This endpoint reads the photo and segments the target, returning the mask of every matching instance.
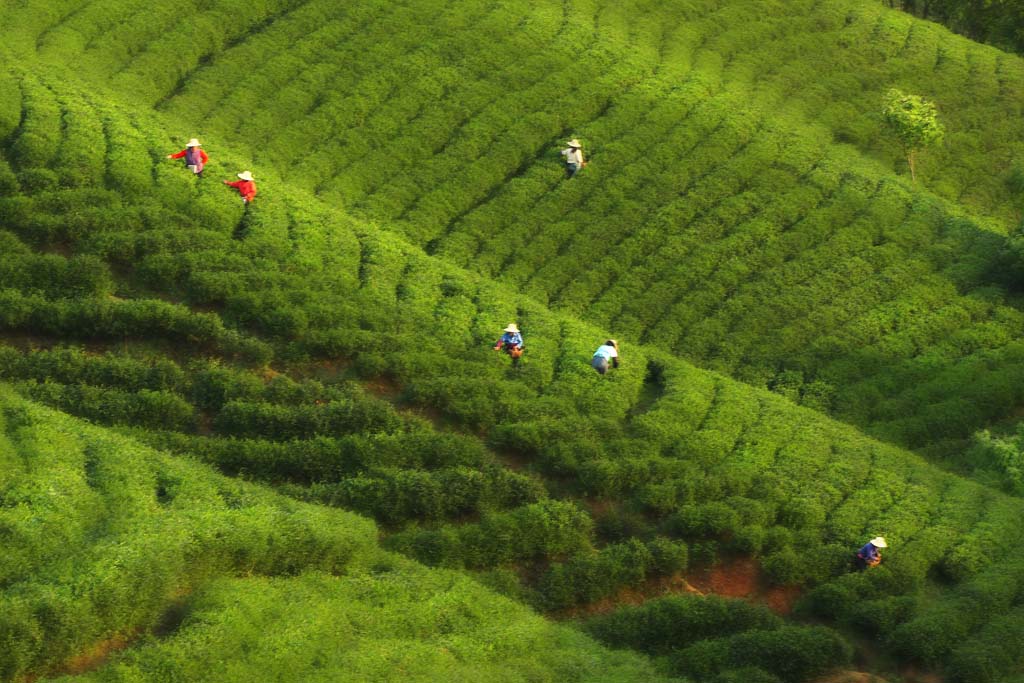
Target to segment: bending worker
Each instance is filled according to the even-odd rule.
[[[522,355],[524,346],[522,335],[515,324],[511,322],[503,331],[504,333],[494,347],[494,351],[503,351],[511,357],[513,366],[517,366]]]
[[[201,177],[205,165],[208,161],[208,155],[201,148],[201,144],[196,138],[192,138],[186,145],[185,149],[177,153],[167,155],[167,159],[177,159],[184,158],[186,166],[190,170],[196,175]]]
[[[257,189],[250,171],[245,171],[236,175],[241,180],[230,182],[225,179],[224,184],[238,189],[244,203],[252,202],[257,193]]]
[[[567,177],[572,178],[579,170],[579,169],[586,165],[583,156],[579,140],[574,138],[567,143],[568,148],[561,150],[560,154],[565,157]]]
[[[597,349],[592,358],[591,365],[599,374],[604,375],[608,370],[610,360],[612,367],[619,368],[618,349],[617,341],[613,339],[609,339],[601,346]]]
[[[879,536],[874,538],[859,549],[855,558],[855,562],[858,570],[863,570],[869,567],[874,567],[880,564],[882,558],[879,549],[888,547],[884,537]]]

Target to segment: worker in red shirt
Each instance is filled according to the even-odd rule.
[[[201,144],[196,138],[192,138],[187,144],[185,149],[175,154],[166,155],[168,159],[179,159],[184,158],[186,166],[195,174],[200,177],[203,171],[205,165],[208,161],[208,155],[201,148]]]
[[[245,171],[236,175],[241,180],[230,182],[225,179],[224,184],[238,189],[244,203],[249,203],[254,199],[257,193],[257,189],[250,171]]]

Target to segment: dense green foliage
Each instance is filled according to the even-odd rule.
[[[149,627],[158,621],[173,599],[217,575],[247,574],[286,575],[307,569],[339,570],[375,546],[373,525],[353,515],[300,504],[243,483],[218,476],[194,464],[160,455],[129,441],[14,400],[6,389],[0,396],[2,406],[0,512],[4,551],[0,573],[0,677],[10,681],[20,674],[57,664],[99,640]]]
[[[523,607],[488,593],[469,579],[445,572],[423,570],[402,562],[389,561],[343,577],[314,574],[295,580],[255,578],[217,581],[190,600],[188,616],[173,637],[148,641],[121,662],[91,675],[55,680],[128,683],[207,680],[210,664],[224,662],[216,680],[243,683],[251,681],[439,681],[489,681],[519,683],[603,682],[614,683],[669,681],[633,656],[601,650],[594,642],[567,627],[546,623]]]
[[[156,637],[125,662],[100,671],[96,680],[201,680],[213,666],[222,667],[217,680],[379,680],[403,680],[415,670],[419,680],[452,680],[451,676],[486,675],[497,680],[661,681],[660,677],[638,659],[605,652],[567,628],[554,626],[463,578],[419,568],[377,550],[373,524],[348,513],[297,503],[257,487],[219,476],[200,465],[166,455],[19,400],[0,389],[0,522],[5,548],[0,569],[0,679],[15,681],[20,673],[55,667],[98,642],[158,627],[168,639],[163,646]],[[344,578],[318,573],[300,578],[280,578],[313,571],[343,574]]]
[[[918,96],[905,94],[893,88],[887,93],[883,113],[887,123],[901,143],[906,154],[912,178],[916,179],[916,163],[917,153],[927,146],[936,144],[942,140],[945,131],[938,119],[938,115],[934,104]]]
[[[140,0],[28,0],[0,11],[0,188],[0,377],[28,398],[113,428],[119,435],[72,425],[113,443],[110,465],[141,452],[147,515],[177,495],[158,473],[196,470],[189,509],[136,528],[117,548],[142,559],[106,577],[125,599],[111,607],[48,559],[26,564],[24,577],[80,599],[51,619],[46,596],[10,611],[11,672],[49,670],[98,639],[148,630],[178,591],[198,589],[179,633],[142,644],[91,678],[159,681],[165,670],[185,680],[215,665],[231,680],[251,680],[257,671],[382,671],[396,677],[407,663],[428,680],[456,676],[559,680],[605,670],[613,680],[648,680],[643,660],[617,659],[581,640],[501,601],[478,607],[522,616],[528,633],[503,649],[467,624],[515,627],[471,604],[479,590],[454,573],[350,564],[340,547],[350,530],[372,555],[372,527],[331,507],[358,511],[380,521],[385,546],[428,564],[477,573],[488,583],[547,612],[577,607],[739,555],[756,557],[767,582],[809,588],[798,613],[874,636],[889,657],[922,662],[967,682],[1013,672],[1015,650],[985,669],[994,642],[1020,630],[1022,501],[928,464],[934,454],[958,468],[1013,470],[987,456],[959,455],[966,438],[1024,403],[1024,318],[1014,297],[1006,233],[1021,211],[1012,168],[1022,153],[1024,62],[865,2],[676,2],[253,2],[222,0],[156,9]],[[692,628],[674,640],[667,617],[637,638],[607,642],[665,656],[673,672],[704,681],[804,681],[851,657],[836,630],[787,622],[709,601],[658,606]],[[886,135],[877,103],[891,86],[923,94],[941,107],[948,140],[922,160],[917,188],[899,178],[901,150]],[[202,180],[163,158],[194,132],[213,158]],[[67,499],[88,506],[108,459],[70,448],[83,481]],[[852,549],[879,532],[892,544],[880,569],[850,574]],[[524,329],[528,350],[518,370],[489,348],[510,320]],[[262,193],[245,209],[215,180],[252,166]],[[375,624],[374,604],[401,636],[344,634],[329,609]],[[556,152],[566,136],[580,136],[592,164],[565,182]],[[609,333],[622,340],[623,367],[602,378],[586,362]],[[210,578],[345,568],[351,575],[288,580]],[[276,487],[277,494],[147,450],[140,443]],[[69,537],[59,546],[106,557],[89,534]],[[273,635],[272,623],[314,644],[297,650]],[[170,519],[176,544],[148,553]],[[73,513],[58,510],[51,525],[74,533]],[[46,426],[30,426],[13,440],[46,439]],[[614,616],[640,634],[645,617]],[[23,512],[47,504],[41,488]],[[191,551],[209,554],[189,574]]]

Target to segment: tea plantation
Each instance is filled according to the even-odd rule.
[[[3,680],[188,681],[208,680],[811,681],[851,668],[896,680],[1003,681],[1024,675],[1024,517],[1015,422],[1024,403],[1023,271],[1016,234],[1024,202],[1024,61],[869,1],[513,2],[212,0],[163,6],[131,0],[30,0],[0,6],[0,442],[0,602],[0,676]],[[920,154],[916,184],[881,117],[882,95],[894,86],[937,102],[948,139]],[[684,581],[753,558],[763,588],[796,595],[792,611],[677,589]],[[167,158],[195,134],[212,158],[201,179]],[[490,348],[510,320],[523,329],[527,350],[519,368]],[[890,542],[881,567],[852,573],[852,551],[878,533]],[[591,353],[609,335],[621,340],[623,366],[601,377],[588,366]],[[581,138],[590,164],[568,181],[557,152],[569,137]],[[218,181],[252,168],[261,193],[249,206]]]

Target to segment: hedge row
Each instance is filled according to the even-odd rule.
[[[833,630],[819,626],[785,626],[771,630],[755,630],[724,638],[704,640],[676,652],[670,658],[672,668],[677,673],[701,680],[707,679],[720,672],[743,667],[752,667],[766,671],[788,683],[798,683],[809,680],[829,670],[849,664],[853,653],[852,647]]]
[[[351,434],[339,437],[319,437],[281,442],[253,439],[197,437],[178,433],[149,430],[131,431],[133,436],[155,447],[196,457],[223,470],[227,474],[239,474],[270,481],[286,480],[297,483],[332,482],[372,469],[393,468],[433,470],[458,467],[481,468],[491,459],[478,440],[454,434],[440,433],[423,428],[393,433]]]
[[[584,624],[585,630],[599,640],[613,647],[627,647],[655,655],[665,655],[702,640],[720,638],[752,630],[768,630],[782,626],[783,620],[765,607],[752,604],[744,600],[725,598],[714,595],[701,596],[683,595],[651,600],[639,606],[620,607],[610,614],[589,619]]]
[[[537,604],[540,609],[554,611],[611,597],[624,588],[639,588],[647,579],[670,576],[687,568],[688,550],[686,544],[661,538],[646,543],[634,538],[625,542],[608,545],[596,553],[576,555],[564,563],[553,564],[536,582]]]
[[[217,316],[206,313],[194,313],[182,307],[156,300],[111,301],[107,300],[50,300],[8,289],[0,290],[0,329],[48,335],[63,338],[142,338],[153,337],[210,347],[224,354],[238,357],[255,364],[265,364],[273,356],[269,345],[226,328]]]
[[[0,346],[0,376],[13,379],[44,381],[49,380],[65,384],[87,384],[130,391],[149,390],[182,393],[186,385],[186,375],[176,363],[162,359],[146,362],[108,352],[102,355],[90,355],[78,348],[70,347],[23,353],[12,347]]]
[[[282,491],[299,498],[352,510],[371,516],[382,523],[393,525],[416,521],[431,522],[464,518],[494,510],[513,508],[534,503],[547,497],[547,491],[539,481],[504,469],[491,467],[486,469],[448,468],[426,472],[406,469],[375,469],[359,475],[334,482],[316,482],[306,487],[283,487]]]
[[[507,512],[486,514],[480,522],[454,526],[444,526],[437,530],[414,530],[397,533],[388,537],[384,542],[385,546],[413,557],[431,566],[478,569],[488,568],[515,561],[572,554],[590,547],[592,521],[588,515],[570,502],[546,500]]]
[[[103,640],[152,627],[160,620],[172,598],[216,576],[236,574],[293,574],[306,568],[337,571],[376,546],[374,529],[366,521],[339,511],[319,510],[212,474],[199,466],[161,456],[134,443],[2,393],[0,457],[6,464],[8,505],[0,511],[6,534],[0,616],[0,676],[9,681],[56,666]]]
[[[128,392],[82,384],[68,385],[51,382],[19,382],[14,385],[27,396],[42,403],[101,424],[122,424],[137,425],[154,429],[165,429],[193,430],[197,421],[195,409],[178,395],[167,391],[142,389],[137,392]]]

